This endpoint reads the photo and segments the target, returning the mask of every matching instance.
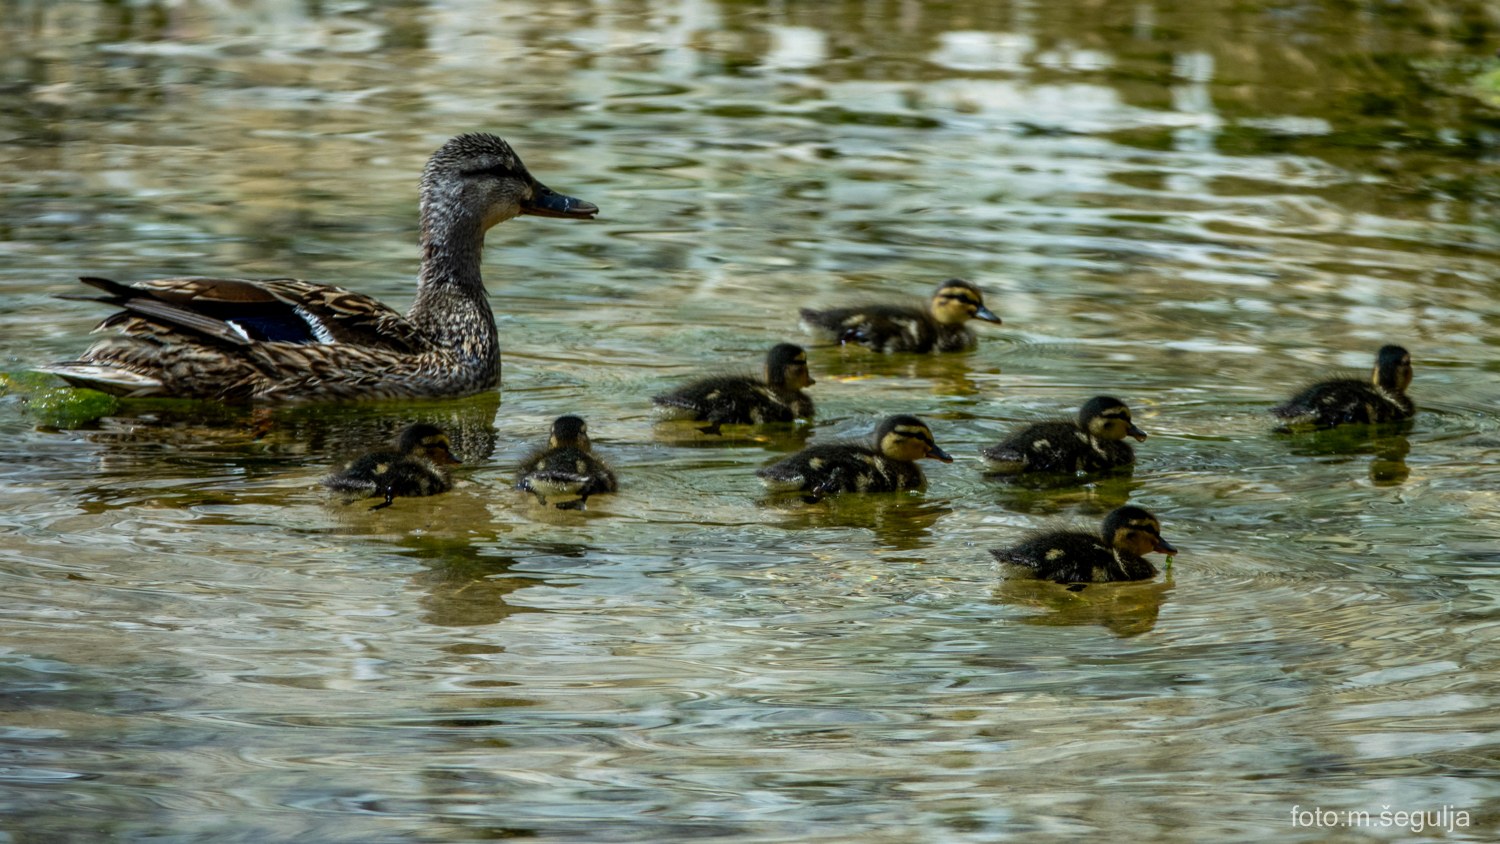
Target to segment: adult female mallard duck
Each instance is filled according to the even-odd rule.
[[[886,492],[921,488],[925,483],[925,477],[915,461],[928,457],[950,464],[953,458],[936,445],[931,431],[922,420],[909,414],[886,417],[876,428],[871,445],[849,442],[814,445],[757,471],[757,475],[772,492],[803,492],[813,501],[833,492]]]
[[[803,326],[826,341],[842,344],[855,343],[879,352],[951,352],[972,349],[977,343],[977,337],[965,324],[974,318],[1000,325],[1002,319],[985,307],[981,291],[972,283],[959,279],[951,279],[938,285],[925,309],[914,305],[881,304],[820,310],[804,308],[800,310]]]
[[[1134,459],[1133,448],[1123,440],[1128,436],[1140,441],[1147,439],[1147,434],[1132,423],[1129,408],[1120,400],[1107,396],[1098,396],[1083,404],[1076,420],[1060,420],[1032,424],[1012,434],[996,445],[981,449],[981,456],[989,471],[1005,474],[1097,472],[1131,464]]]
[[[1411,358],[1407,350],[1397,345],[1385,345],[1378,351],[1371,379],[1367,382],[1352,378],[1331,379],[1314,384],[1302,390],[1285,403],[1273,409],[1272,413],[1287,422],[1280,431],[1311,428],[1328,428],[1343,424],[1362,424],[1392,422],[1410,419],[1415,414],[1415,405],[1406,394],[1413,377]]]
[[[1149,511],[1137,506],[1123,506],[1106,515],[1098,535],[1080,531],[1054,531],[1039,533],[1010,548],[990,550],[1000,563],[1016,567],[1037,578],[1067,584],[1140,580],[1153,577],[1158,571],[1144,556],[1153,552],[1176,554],[1177,549],[1161,537],[1161,524]]]
[[[447,467],[460,463],[452,454],[448,437],[440,428],[429,424],[413,424],[404,429],[399,436],[394,448],[370,452],[350,462],[323,480],[324,486],[347,497],[351,502],[360,497],[383,496],[384,501],[369,508],[375,510],[391,506],[395,497],[421,497],[446,492],[451,486],[451,476]]]
[[[589,220],[599,211],[596,205],[553,192],[535,179],[506,142],[490,134],[465,134],[445,142],[428,160],[420,185],[422,262],[415,299],[405,317],[371,297],[341,288],[291,279],[255,280],[195,277],[157,279],[126,285],[93,276],[81,279],[105,295],[83,298],[120,307],[94,330],[113,329],[119,334],[97,342],[78,359],[44,368],[73,384],[118,395],[285,401],[469,395],[496,387],[501,377],[497,331],[479,270],[486,230],[521,214]]]
[[[534,452],[521,460],[516,489],[533,493],[545,507],[548,497],[577,496],[572,500],[556,503],[557,509],[583,509],[589,496],[600,493],[611,493],[617,490],[616,477],[607,465],[593,454],[585,420],[577,416],[565,415],[553,421],[548,446]]]
[[[722,424],[757,424],[794,421],[799,418],[811,418],[814,412],[813,402],[802,390],[816,383],[809,374],[806,351],[796,344],[781,343],[772,347],[766,356],[764,380],[749,376],[711,376],[697,380],[671,392],[653,397],[659,416],[668,419],[689,419],[711,423],[701,429],[704,433],[719,434]]]

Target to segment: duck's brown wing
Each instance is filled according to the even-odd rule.
[[[428,346],[425,337],[400,314],[371,297],[341,288],[285,278],[260,280],[200,277],[183,277],[148,280],[127,285],[98,277],[80,279],[105,295],[64,297],[108,303],[122,309],[99,324],[99,329],[115,329],[132,336],[152,336],[170,342],[172,334],[187,334],[194,341],[241,347],[264,341],[309,344],[346,344],[401,353],[416,353]]]

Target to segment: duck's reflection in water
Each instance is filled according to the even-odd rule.
[[[862,528],[872,532],[882,547],[894,550],[912,550],[929,547],[933,544],[932,528],[942,516],[953,511],[948,500],[925,500],[912,492],[900,493],[832,495],[810,505],[794,495],[763,499],[762,506],[773,508],[781,514],[780,524],[787,530],[796,531],[817,528]]]
[[[992,599],[997,603],[1036,609],[1042,611],[1017,620],[1022,623],[1040,626],[1100,626],[1121,637],[1140,635],[1154,628],[1162,606],[1174,587],[1170,574],[1163,580],[1155,581],[1064,585],[1032,578],[1008,578],[1001,580],[994,590]]]

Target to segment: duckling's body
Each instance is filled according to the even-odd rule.
[[[496,387],[500,379],[500,353],[497,332],[480,271],[484,234],[492,226],[521,214],[586,219],[598,213],[595,205],[554,193],[532,177],[507,143],[493,135],[475,134],[454,137],[433,154],[424,171],[421,186],[422,263],[416,297],[405,316],[372,298],[343,288],[289,279],[257,280],[199,277],[157,279],[128,285],[89,276],[81,280],[105,294],[87,299],[120,307],[95,330],[114,329],[117,335],[98,341],[78,359],[44,368],[73,384],[118,395],[285,401],[467,395]]]
[[[1177,549],[1161,537],[1160,522],[1150,513],[1141,507],[1125,506],[1112,511],[1105,519],[1099,535],[1080,531],[1051,531],[1037,534],[1010,548],[991,550],[992,555],[1000,562],[1034,577],[1065,584],[1140,580],[1154,577],[1158,569],[1144,557],[1151,552],[1176,553]]]
[[[999,324],[1001,319],[984,306],[982,293],[976,285],[959,279],[951,279],[939,285],[926,307],[882,304],[820,310],[804,308],[800,312],[804,327],[826,341],[842,344],[854,343],[879,352],[955,352],[974,348],[978,337],[965,325],[970,319],[977,319]]]
[[[814,445],[760,470],[756,474],[772,492],[804,492],[814,499],[836,492],[887,492],[922,488],[926,479],[915,461],[927,457],[950,463],[953,459],[936,445],[926,424],[915,416],[897,415],[884,419],[875,431],[872,445],[851,442]]]
[[[677,390],[651,398],[660,417],[668,419],[687,419],[710,422],[702,431],[718,435],[722,424],[755,424],[791,422],[800,418],[812,418],[815,405],[802,389],[816,383],[809,374],[805,350],[794,344],[782,343],[771,348],[766,359],[764,380],[748,376],[713,376],[697,380]]]
[[[1287,422],[1282,431],[1303,428],[1327,428],[1345,424],[1367,424],[1402,421],[1412,418],[1415,412],[1414,403],[1406,394],[1413,377],[1410,355],[1402,346],[1388,345],[1379,349],[1371,379],[1367,382],[1352,378],[1332,379],[1311,385],[1298,393],[1285,403],[1273,409],[1272,413]]]
[[[372,506],[372,511],[391,506],[395,497],[420,497],[447,492],[451,487],[451,476],[447,467],[460,463],[451,453],[448,437],[441,429],[426,423],[407,426],[400,435],[394,449],[377,450],[358,457],[324,479],[324,486],[343,495],[351,501],[366,497],[384,497],[384,502]]]
[[[981,449],[981,456],[989,471],[1005,474],[1098,472],[1129,465],[1134,461],[1134,449],[1123,440],[1128,436],[1144,442],[1148,435],[1132,423],[1129,408],[1122,402],[1109,396],[1099,396],[1092,399],[1081,408],[1076,421],[1062,420],[1032,424],[1008,437],[996,445]]]
[[[593,454],[585,423],[579,416],[562,416],[553,422],[548,446],[521,460],[516,488],[536,495],[539,501],[545,506],[549,497],[575,497],[577,499],[556,503],[557,509],[583,509],[590,495],[616,492],[617,482],[615,475],[605,463]]]

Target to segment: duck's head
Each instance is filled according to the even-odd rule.
[[[1409,352],[1399,345],[1385,345],[1378,351],[1372,377],[1373,383],[1377,386],[1396,393],[1404,393],[1410,385],[1413,377],[1413,371]]]
[[[816,383],[810,374],[805,350],[799,344],[781,343],[772,347],[766,356],[765,375],[767,383],[778,388],[797,390],[812,386]]]
[[[424,231],[475,222],[484,230],[521,214],[591,220],[600,210],[594,204],[554,192],[534,178],[507,142],[491,134],[475,133],[456,136],[445,143],[430,157],[421,180],[421,211]]]
[[[875,433],[875,441],[878,451],[890,459],[906,462],[912,462],[924,458],[931,458],[950,464],[954,458],[936,445],[931,431],[923,421],[912,415],[896,415],[885,418],[878,426]]]
[[[1112,547],[1139,557],[1155,552],[1173,554],[1179,550],[1161,537],[1161,526],[1159,520],[1148,511],[1138,506],[1125,506],[1116,509],[1107,515],[1103,523],[1101,538]]]
[[[404,455],[423,458],[437,465],[455,465],[461,462],[452,454],[449,438],[443,430],[431,424],[420,423],[407,426],[398,437],[397,450]]]
[[[587,451],[592,447],[587,431],[586,422],[580,417],[573,415],[566,415],[557,418],[552,424],[549,442],[549,446],[553,448],[564,447],[572,447]]]
[[[1147,434],[1132,423],[1130,409],[1120,400],[1107,396],[1098,396],[1088,401],[1080,410],[1078,420],[1079,426],[1093,437],[1100,440],[1115,441],[1121,440],[1128,436],[1140,441],[1147,440]]]
[[[931,299],[929,307],[933,317],[938,323],[946,325],[958,325],[974,319],[1000,324],[1002,319],[985,307],[982,294],[978,287],[969,282],[959,279],[951,279],[938,285]]]

